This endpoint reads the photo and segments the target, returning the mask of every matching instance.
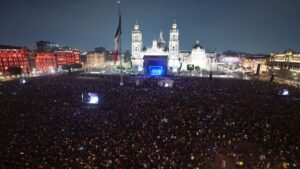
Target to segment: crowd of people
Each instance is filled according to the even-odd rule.
[[[122,168],[156,168],[160,169],[173,168],[212,169],[222,168],[227,169],[240,168],[251,169],[261,169],[300,168],[300,89],[268,82],[231,79],[215,79],[184,77],[171,77],[174,82],[173,88],[165,88],[157,86],[158,78],[140,78],[141,82],[137,87],[135,82],[137,78],[133,76],[124,76],[124,86],[119,86],[119,76],[81,75],[60,75],[56,76],[37,77],[29,80],[26,84],[21,84],[17,81],[4,82],[0,87],[0,168]],[[81,99],[82,94],[88,92],[96,92],[101,98],[98,106],[93,106],[82,104]],[[283,88],[287,88],[290,92],[291,96],[277,96],[278,91]]]

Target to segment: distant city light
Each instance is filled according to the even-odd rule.
[[[101,74],[101,72],[97,71],[91,71],[90,74]]]
[[[237,63],[241,62],[241,59],[239,57],[235,57],[221,56],[223,57],[219,57],[218,61],[219,59],[219,62],[226,63]]]
[[[50,73],[53,73],[51,74],[55,73],[55,69],[52,67],[49,68]]]
[[[244,162],[242,161],[238,161],[236,164],[240,166],[243,166],[244,164]]]

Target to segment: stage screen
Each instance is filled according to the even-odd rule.
[[[97,93],[82,93],[82,103],[86,104],[90,104],[94,105],[99,104],[99,98]]]
[[[144,56],[144,70],[146,75],[157,76],[163,76],[167,74],[168,62],[168,56]]]

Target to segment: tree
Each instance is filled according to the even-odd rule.
[[[62,65],[61,68],[63,70],[69,70],[70,66],[68,65]]]
[[[194,70],[194,65],[192,64],[188,64],[187,66],[187,70],[191,72],[192,71]]]
[[[131,58],[131,54],[129,50],[127,50],[126,52],[125,50],[124,57],[124,61],[125,63],[130,62]]]
[[[121,70],[121,66],[116,66],[118,67],[116,68]],[[122,66],[122,70],[125,70],[125,68],[126,67]]]
[[[17,75],[22,73],[22,69],[19,67],[10,67],[9,66],[8,71],[11,75]]]
[[[75,64],[71,64],[70,67],[73,69],[81,69],[82,68],[82,64],[76,63]]]
[[[198,66],[196,66],[195,69],[197,72],[200,72],[200,67]]]
[[[130,62],[130,68],[133,68],[131,57],[132,56],[130,51],[128,49],[124,54],[124,61],[125,63]]]

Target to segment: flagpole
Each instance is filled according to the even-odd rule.
[[[119,49],[120,53],[119,51],[120,65],[121,69],[120,78],[120,86],[123,86],[124,85],[123,80],[123,74],[122,59],[123,59],[122,56],[121,40],[122,39],[121,36],[122,38],[121,34],[123,33],[120,33],[119,45]],[[118,0],[118,6],[119,18],[121,18],[121,13],[120,4],[121,6],[120,0]],[[120,24],[120,28],[121,30],[121,25],[123,24]]]

